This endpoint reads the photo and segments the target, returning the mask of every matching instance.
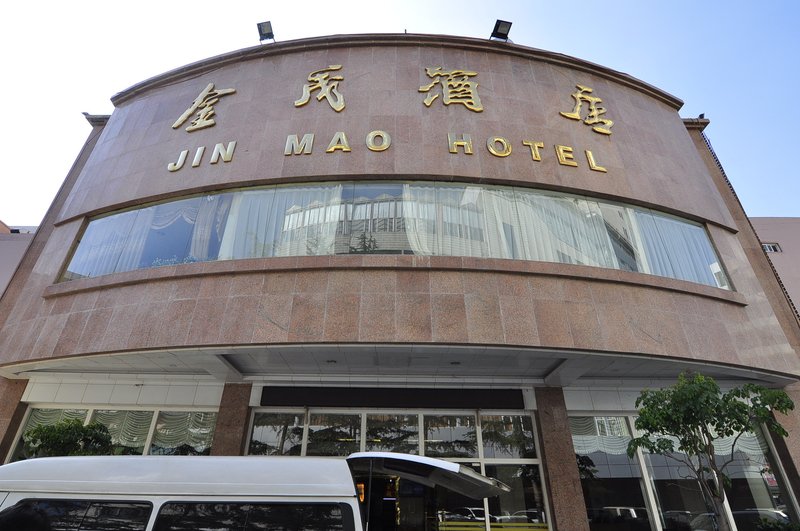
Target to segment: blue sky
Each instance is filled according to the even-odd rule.
[[[759,2],[676,0],[658,3],[643,0],[569,1],[515,0],[495,3],[475,0],[457,1],[340,2],[308,0],[304,2],[145,0],[128,3],[95,1],[31,1],[17,4],[14,15],[5,15],[0,22],[0,43],[2,47],[5,126],[0,137],[4,150],[0,196],[0,219],[10,225],[38,225],[91,129],[80,112],[111,114],[110,96],[142,80],[193,61],[258,44],[256,22],[272,20],[277,42],[331,34],[362,33],[429,33],[488,38],[496,18],[512,21],[511,40],[517,44],[567,54],[625,72],[675,95],[685,102],[680,116],[695,117],[702,113],[712,121],[706,132],[749,216],[800,216],[800,173],[797,162],[800,91],[800,1],[780,0]]]

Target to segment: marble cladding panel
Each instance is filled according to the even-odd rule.
[[[579,279],[521,272],[483,271],[468,269],[432,269],[425,266],[389,270],[381,268],[344,268],[285,271],[232,272],[196,277],[167,277],[131,285],[107,285],[88,290],[50,295],[31,318],[7,323],[0,333],[5,363],[99,353],[201,346],[297,343],[416,343],[467,344],[578,349],[602,352],[642,354],[694,360],[707,360],[800,375],[800,364],[766,301],[754,296],[746,303],[600,279]]]
[[[535,51],[515,47],[513,55],[495,47],[482,50],[462,50],[456,42],[387,44],[354,47],[341,37],[325,47],[293,48],[267,56],[250,56],[170,78],[119,102],[60,214],[61,221],[194,191],[262,183],[327,179],[419,176],[521,184],[579,190],[662,207],[731,227],[733,223],[674,106],[654,95],[658,92],[597,66],[566,59],[558,64],[545,60]],[[445,93],[440,82],[426,94],[419,89],[434,81],[424,69],[439,66],[446,72],[461,70],[471,72],[483,110],[478,113],[459,103],[444,105]],[[318,102],[315,92],[307,104],[295,107],[310,73],[333,64],[342,64],[338,89],[345,101],[345,108],[337,113],[325,98]],[[172,125],[210,83],[216,90],[235,89],[235,93],[221,96],[215,106],[214,126],[190,132]],[[578,85],[590,87],[613,124],[610,135],[596,133],[588,124],[559,115],[573,110]],[[283,155],[288,135],[314,134],[313,149],[310,155]],[[366,134],[379,129],[391,134],[391,147],[381,152],[367,150]],[[471,136],[474,154],[448,152],[448,133]],[[209,163],[214,145],[237,142],[231,162]],[[506,139],[512,152],[504,158],[490,154],[486,141],[495,137]],[[345,133],[351,151],[324,152],[338,132]],[[557,145],[572,147],[575,166],[560,164],[555,150]],[[180,170],[171,172],[166,168],[188,149],[187,161]],[[592,171],[585,153],[587,149],[607,172]],[[542,142],[539,162],[523,141]],[[195,168],[192,163],[199,147],[206,150]],[[438,94],[428,107],[423,103],[428,94]],[[580,112],[589,113],[586,101]]]

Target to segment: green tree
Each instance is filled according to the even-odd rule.
[[[699,488],[716,517],[720,531],[729,531],[731,527],[724,516],[725,487],[730,482],[725,469],[733,462],[737,443],[743,433],[756,432],[764,425],[772,434],[785,437],[788,433],[773,415],[774,411],[786,413],[794,408],[794,404],[785,392],[753,384],[747,384],[722,393],[718,385],[712,378],[697,374],[681,374],[675,384],[668,388],[642,391],[636,402],[639,413],[635,426],[641,435],[631,440],[626,451],[631,458],[638,448],[676,460],[689,469],[691,478],[696,480]],[[717,459],[713,441],[733,437],[729,460]]]
[[[39,425],[29,429],[23,434],[25,457],[73,456],[80,455],[111,455],[113,451],[112,439],[105,425],[95,422],[84,425],[82,421],[77,419],[69,419],[50,425]]]

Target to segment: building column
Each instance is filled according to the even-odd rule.
[[[783,389],[794,402],[796,408],[787,415],[776,413],[775,417],[788,432],[788,437],[772,436],[778,458],[786,474],[790,484],[784,487],[793,491],[796,497],[800,497],[800,384],[793,384]]]
[[[222,395],[212,444],[211,455],[226,456],[243,455],[247,440],[250,409],[249,404],[252,384],[226,383]]]
[[[552,522],[554,531],[589,531],[589,526],[578,468],[576,462],[563,391],[561,387],[536,387],[535,391],[536,403],[536,415],[538,423],[545,482],[548,490]]]
[[[0,464],[2,464],[16,442],[15,438],[24,416],[26,409],[26,404],[20,402],[29,380],[11,380],[0,377]]]

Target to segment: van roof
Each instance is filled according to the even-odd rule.
[[[237,496],[355,496],[355,487],[347,462],[340,458],[310,457],[268,457],[254,456],[232,457],[178,456],[94,456],[90,457],[59,457],[31,459],[0,466],[0,491],[101,494],[120,495],[216,495]]]

